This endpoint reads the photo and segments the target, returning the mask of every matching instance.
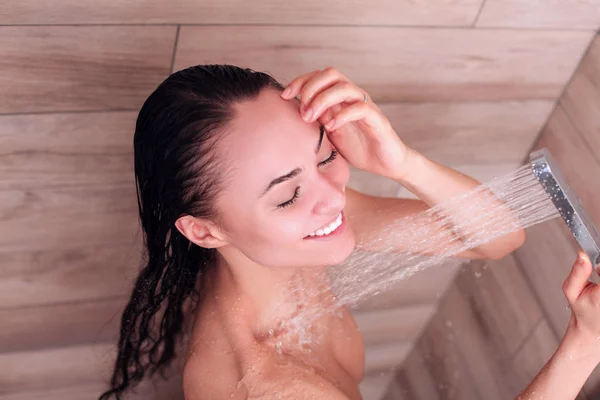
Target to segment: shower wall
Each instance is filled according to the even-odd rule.
[[[439,308],[403,365],[397,372],[394,383],[390,386],[386,399],[509,399],[519,393],[535,375],[554,352],[565,331],[571,314],[560,288],[575,259],[579,247],[561,219],[556,219],[528,228],[526,244],[512,254],[499,261],[486,262],[476,261],[461,269],[445,294]],[[597,181],[600,174],[600,36],[596,36],[532,149],[548,148],[596,225],[600,228],[600,186]],[[597,399],[600,395],[600,369],[596,369],[578,398]]]
[[[406,143],[435,160],[458,169],[482,181],[515,170],[534,141],[600,24],[600,11],[592,2],[500,0],[458,0],[438,2],[399,0],[307,0],[298,2],[275,0],[246,1],[226,0],[102,0],[3,0],[0,13],[0,327],[0,400],[92,398],[105,388],[114,354],[119,319],[141,261],[141,243],[133,178],[132,138],[136,114],[147,95],[172,71],[198,63],[233,63],[271,72],[284,83],[303,72],[328,66],[335,66],[371,94]],[[378,400],[392,377],[388,368],[402,362],[458,270],[433,268],[353,310],[366,336],[368,376],[362,388],[367,400]],[[408,196],[398,184],[353,169],[350,186],[380,196]],[[155,389],[147,384],[137,396],[146,400],[182,398],[177,370],[171,380]]]

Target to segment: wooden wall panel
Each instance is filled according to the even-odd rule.
[[[245,1],[235,0],[176,0],[169,2],[158,0],[132,0],[124,2],[117,0],[104,1],[101,7],[92,0],[65,0],[53,1],[51,6],[43,7],[43,3],[35,0],[5,0],[0,15],[0,24],[183,24],[285,24],[320,25],[324,24],[341,25],[420,25],[471,26],[483,0],[457,0],[446,2],[437,2],[434,8],[428,2],[415,2],[407,0],[355,0],[351,2],[308,0],[301,2],[283,2],[276,0]]]
[[[85,398],[97,398],[105,389],[110,375],[115,354],[115,344],[98,343],[86,345],[61,348],[0,354],[0,400],[29,399],[45,399],[78,400]],[[126,397],[133,400],[137,399],[162,400],[166,398],[173,399],[183,399],[181,392],[181,366],[176,361],[167,373],[168,381],[152,380],[146,380],[140,387],[136,396]]]
[[[569,0],[487,0],[476,25],[478,27],[501,27],[534,28],[575,29],[581,29],[594,30],[600,28],[600,4],[594,0],[573,1]]]
[[[63,203],[64,210],[59,211],[55,209],[48,214],[28,213],[15,213],[15,215],[5,215],[2,219],[3,228],[0,232],[0,252],[51,249],[70,247],[93,246],[101,244],[132,244],[138,236],[138,217],[134,210],[119,212],[113,212],[99,207],[92,211],[93,204],[87,209],[76,208],[78,203],[74,201],[71,210],[67,209],[69,203]],[[111,193],[117,193],[118,186],[114,190],[83,187],[77,191],[73,190],[66,198],[79,192],[82,197],[92,197],[94,192],[99,194],[98,200],[103,199],[107,204]],[[51,194],[51,190],[37,192],[41,194]]]
[[[447,165],[478,165],[485,167],[495,164],[504,164],[517,165],[521,163],[524,151],[533,145],[542,125],[547,119],[554,106],[553,101],[459,102],[454,102],[382,104],[380,107],[387,116],[402,140],[408,145],[432,159]]]
[[[357,311],[371,311],[379,309],[392,308],[397,308],[405,306],[411,306],[435,303],[442,297],[458,271],[460,264],[451,262],[451,263],[446,262],[439,265],[432,266],[408,278],[394,282],[386,290],[365,299],[358,304],[355,309]]]
[[[62,186],[99,185],[126,183],[134,190],[133,141],[137,112],[82,112],[84,113],[0,116],[0,189],[25,189],[30,191],[49,186]],[[130,199],[131,189],[127,193]]]
[[[406,342],[416,339],[427,322],[434,314],[436,310],[435,303],[387,309],[375,310],[368,312],[354,312],[353,316],[362,334],[365,345],[378,344],[388,342],[401,341]]]
[[[0,319],[4,327],[0,332],[0,353],[68,346],[99,342],[108,342],[117,343],[121,314],[126,304],[127,298],[123,297],[93,301],[31,307],[26,307],[7,309],[0,309]]]
[[[181,29],[175,63],[175,70],[202,63],[230,63],[271,72],[284,83],[309,70],[331,66],[338,68],[370,94],[377,102],[446,100],[556,99],[593,35],[588,32],[569,32],[439,29],[434,30],[367,27],[314,27],[309,30],[299,27],[208,26],[204,27],[185,26]]]
[[[416,345],[415,350],[423,354],[423,362],[433,378],[434,384],[432,388],[440,399],[457,399],[472,400],[481,398],[476,386],[472,384],[475,376],[470,373],[468,365],[456,340],[456,336],[452,334],[451,327],[443,313],[438,313],[432,319],[427,329]],[[448,298],[456,293],[455,287],[451,286],[444,299]],[[439,305],[447,304],[457,306],[457,304],[445,301]],[[402,388],[402,380],[398,383]],[[426,379],[419,382],[427,382]],[[408,399],[412,396],[407,394]]]
[[[494,274],[503,273],[505,277],[496,276],[490,281],[481,273],[473,277],[470,272],[460,273],[443,301],[436,318],[458,316],[460,323],[451,320],[453,329],[462,323],[463,333],[456,332],[456,340],[476,385],[487,400],[501,394],[499,398],[511,398],[524,388],[554,352],[564,333],[571,314],[561,289],[575,259],[579,247],[563,221],[559,217],[528,228],[526,243],[513,253],[515,262],[511,262],[510,268],[501,268],[495,263],[490,264],[489,271]],[[600,172],[600,159],[597,155],[598,147],[598,82],[600,75],[598,60],[598,39],[596,38],[560,102],[534,145],[534,149],[545,147],[549,149],[566,178],[597,226],[600,222],[600,194],[594,183]],[[597,398],[600,391],[600,368],[597,368],[588,379],[578,399]],[[403,381],[410,382],[404,373],[399,375],[396,384],[401,385]],[[434,380],[446,377],[433,370],[429,370]],[[413,368],[408,362],[418,363],[409,357],[402,370]],[[429,326],[427,332],[435,330]]]
[[[373,374],[377,372],[385,373],[388,372],[396,366],[402,364],[412,347],[412,342],[393,342],[384,344],[372,345],[366,348],[365,357],[365,374]]]
[[[412,400],[439,400],[442,398],[438,391],[441,385],[448,384],[445,381],[440,382],[437,376],[433,377],[429,367],[434,362],[441,362],[431,358],[436,356],[430,353],[424,354],[421,344],[417,344],[412,350],[402,367],[397,371],[394,382],[383,400],[396,400],[404,398]],[[450,366],[457,365],[462,365],[456,354],[449,353],[444,355],[450,359]],[[452,379],[457,380],[460,378],[465,379],[469,378],[463,374],[461,377],[460,369],[456,369],[454,376],[450,375]],[[460,382],[455,382],[460,385],[465,385]]]
[[[486,338],[496,353],[503,355],[512,355],[518,350],[519,346],[534,328],[536,324],[542,317],[542,311],[535,297],[531,292],[529,283],[520,270],[514,256],[510,255],[500,260],[482,264],[476,263],[470,268],[462,269],[454,283],[466,297],[473,314]],[[451,315],[447,315],[448,320],[452,320]]]
[[[390,371],[385,373],[376,373],[372,375],[366,375],[364,379],[361,382],[359,386],[361,394],[364,400],[377,400],[382,398],[383,394],[385,394],[393,378],[393,374]]]
[[[474,261],[462,268],[439,304],[438,312],[433,317],[416,347],[396,375],[396,385],[404,389],[406,398],[423,399],[511,399],[523,388],[517,388],[510,364],[542,320],[542,311],[536,299],[529,291],[529,285],[511,254],[500,261]],[[447,353],[436,351],[441,347],[446,347]]]
[[[522,345],[522,348],[515,355],[510,362],[509,367],[512,371],[511,378],[506,382],[514,393],[520,393],[533,379],[540,371],[556,350],[559,343],[551,328],[545,320],[541,320],[537,325],[531,334]]]
[[[535,149],[545,147],[550,151],[560,168],[569,184],[580,199],[582,204],[596,224],[600,226],[600,192],[597,186],[592,184],[600,171],[600,160],[588,143],[573,125],[562,106],[558,106],[541,135],[539,140],[534,147]]]
[[[0,94],[0,113],[17,113],[73,110],[134,109],[139,108],[146,97],[169,73],[175,38],[176,26],[30,26],[8,27],[0,27]]]
[[[79,247],[69,247],[64,245],[57,249],[40,251],[31,250],[0,252],[0,305],[5,308],[19,307],[107,298],[129,294],[141,262],[141,239],[134,243],[116,242],[101,246],[85,244]]]
[[[600,160],[600,35],[597,35],[589,49],[581,65],[560,101],[561,106],[569,121],[587,144],[597,160]]]
[[[564,333],[570,317],[570,311],[566,308],[568,304],[562,293],[562,283],[568,274],[577,254],[577,248],[562,220],[557,218],[539,225],[534,226],[527,229],[527,239],[523,246],[515,251],[515,256],[519,261],[524,275],[528,277],[533,291],[540,301],[549,325],[553,330],[557,338],[561,338]]]

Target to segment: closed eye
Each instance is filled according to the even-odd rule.
[[[320,163],[319,162],[319,166],[325,165],[333,161],[337,157],[338,153],[338,151],[334,149],[331,154],[330,157]]]
[[[299,191],[300,187],[297,187],[292,198],[289,200],[277,206],[279,208],[284,208],[289,206],[295,203],[295,202],[299,196]]]
[[[295,203],[299,196],[300,188],[301,187],[297,187],[292,198],[289,200],[281,204],[277,205],[278,208],[284,208],[290,206]],[[319,166],[322,166],[327,164],[335,160],[338,155],[338,151],[334,149],[333,151],[332,149],[331,155],[325,160],[320,163],[319,162]]]

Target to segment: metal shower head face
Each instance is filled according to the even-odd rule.
[[[530,153],[530,162],[533,173],[548,195],[584,252],[587,254],[594,266],[597,266],[600,262],[600,236],[595,228],[591,219],[581,204],[578,198],[572,189],[568,184],[549,151],[544,148]]]

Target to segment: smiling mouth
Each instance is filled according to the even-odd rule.
[[[340,212],[336,219],[332,222],[324,227],[321,228],[309,234],[306,238],[315,237],[322,237],[327,236],[335,232],[339,229],[342,224],[343,220],[342,212]]]

